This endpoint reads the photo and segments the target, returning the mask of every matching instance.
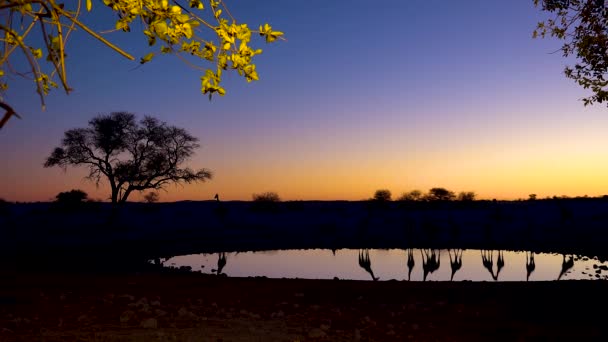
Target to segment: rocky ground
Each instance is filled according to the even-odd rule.
[[[608,335],[605,325],[605,312],[608,302],[608,281],[517,282],[494,283],[478,282],[408,282],[402,281],[370,282],[366,281],[236,278],[197,274],[166,273],[126,274],[13,274],[0,278],[0,341],[404,341],[505,341],[604,340]]]

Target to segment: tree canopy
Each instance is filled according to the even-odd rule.
[[[567,66],[564,71],[566,77],[572,79],[585,89],[591,89],[592,95],[582,99],[585,105],[608,102],[608,81],[606,77],[608,73],[608,8],[604,0],[534,0],[535,6],[539,7],[544,11],[551,13],[555,17],[539,23],[533,33],[533,37],[544,37],[549,36],[561,39],[564,43],[561,48],[564,57],[575,56],[577,61],[574,67]]]
[[[247,24],[238,23],[222,0],[102,0],[103,4],[116,14],[115,31],[129,32],[140,27],[143,39],[147,40],[149,46],[157,49],[139,57],[139,63],[144,64],[151,61],[156,53],[177,55],[187,64],[201,71],[201,91],[210,97],[214,94],[224,95],[226,91],[221,85],[223,71],[234,70],[248,82],[258,80],[258,75],[252,58],[262,53],[261,49],[251,47],[252,33],[257,33],[268,43],[281,39],[283,33],[275,30],[267,23],[259,26],[258,30],[251,30]],[[0,119],[0,128],[13,116],[18,116],[15,110],[1,99],[1,95],[9,86],[9,74],[25,77],[32,80],[44,109],[44,98],[52,88],[61,88],[68,93],[73,89],[69,86],[66,66],[67,46],[71,33],[77,29],[81,30],[128,59],[137,59],[121,47],[115,45],[80,20],[82,12],[99,10],[92,0],[78,0],[62,3],[56,0],[0,0],[0,105],[6,112]],[[16,56],[27,61],[26,70],[16,70],[10,59]]]
[[[184,129],[169,125],[147,115],[137,123],[134,114],[123,112],[116,112],[106,115],[100,115],[89,121],[89,127],[66,130],[60,147],[55,148],[44,164],[45,167],[87,166],[89,170],[88,178],[98,183],[103,179],[108,179],[111,190],[112,203],[125,202],[133,191],[144,191],[150,189],[160,189],[171,183],[189,183],[208,180],[212,177],[211,171],[204,169],[196,171],[180,166],[194,154],[194,150],[199,147],[197,140]]]

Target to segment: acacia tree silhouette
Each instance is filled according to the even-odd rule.
[[[181,168],[182,164],[194,154],[194,150],[199,147],[197,143],[198,139],[189,134],[186,130],[172,126],[148,116],[137,122],[134,114],[123,112],[114,112],[108,115],[99,115],[90,120],[88,128],[77,128],[66,131],[60,147],[55,148],[44,164],[45,167],[59,166],[65,169],[69,166],[89,166],[89,173],[87,177],[98,185],[102,178],[106,178],[110,182],[112,203],[125,202],[133,191],[158,190],[171,183],[190,183],[211,179],[212,175],[211,171],[204,169],[195,172],[189,168]]]

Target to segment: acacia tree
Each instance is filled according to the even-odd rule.
[[[259,79],[252,60],[254,56],[262,53],[262,49],[253,49],[250,45],[252,33],[257,33],[269,43],[282,38],[283,33],[272,29],[268,24],[260,25],[258,30],[251,30],[247,24],[238,24],[222,0],[102,0],[103,4],[118,16],[113,26],[115,31],[131,32],[131,28],[140,28],[150,47],[159,46],[158,53],[176,55],[188,64],[201,71],[201,91],[210,97],[214,94],[225,95],[225,90],[220,84],[223,70],[233,69],[249,82]],[[13,108],[2,100],[1,95],[8,87],[7,75],[11,74],[30,78],[34,83],[44,109],[44,97],[51,89],[61,87],[68,93],[72,90],[68,83],[66,65],[66,45],[73,31],[79,29],[126,58],[135,60],[134,56],[103,37],[102,33],[92,29],[79,18],[85,7],[88,12],[93,10],[92,0],[71,0],[64,3],[59,0],[0,0],[0,105],[6,112],[0,120],[0,130],[11,116],[18,116]],[[26,61],[27,70],[15,70],[16,63],[10,63],[10,59],[15,54]],[[152,51],[140,58],[140,64],[150,62],[156,53]],[[211,67],[205,67],[205,63],[211,63]],[[44,59],[47,63],[40,63]]]
[[[593,95],[582,99],[585,105],[608,102],[608,8],[605,0],[533,0],[535,5],[545,11],[551,13],[555,17],[539,23],[533,33],[533,38],[551,36],[564,41],[561,50],[564,57],[574,55],[577,61],[574,67],[567,66],[564,71],[566,77],[572,79],[585,89],[590,89]]]
[[[158,190],[171,183],[190,183],[211,179],[212,175],[208,169],[202,169],[196,172],[188,168],[184,168],[180,166],[193,155],[195,149],[199,147],[197,143],[198,139],[189,134],[186,130],[172,126],[148,116],[137,122],[134,114],[123,112],[115,112],[108,115],[100,115],[89,121],[89,127],[73,129],[66,131],[60,147],[55,148],[44,164],[45,167],[59,166],[65,169],[69,166],[85,166],[89,168],[88,178],[98,185],[102,179],[107,179],[110,185],[112,203],[125,202],[133,191]]]

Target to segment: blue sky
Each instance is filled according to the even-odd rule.
[[[65,129],[84,126],[93,115],[119,110],[151,115],[189,130],[203,145],[190,165],[215,170],[216,178],[207,184],[170,188],[160,198],[166,200],[212,198],[217,191],[227,199],[250,199],[253,192],[276,191],[285,199],[359,199],[371,196],[376,188],[390,188],[395,195],[407,190],[444,186],[456,191],[474,190],[483,198],[519,198],[535,192],[541,195],[593,195],[606,193],[608,164],[604,162],[608,141],[603,132],[608,123],[605,106],[584,107],[579,99],[587,93],[562,75],[567,60],[558,53],[550,54],[561,46],[557,40],[532,40],[532,30],[545,15],[533,6],[532,0],[455,2],[434,0],[394,1],[230,1],[226,2],[235,18],[254,27],[266,22],[285,33],[287,40],[270,45],[258,40],[265,53],[255,58],[261,81],[248,83],[235,74],[225,76],[226,96],[209,100],[200,93],[200,73],[171,56],[162,56],[135,70],[138,63],[126,60],[79,31],[68,45],[68,73],[74,92],[67,96],[57,89],[47,99],[47,110],[42,112],[32,84],[16,80],[4,99],[23,115],[23,120],[11,120],[0,135],[0,154],[6,162],[0,184],[0,197],[17,200],[47,200],[60,191],[77,187],[92,193],[92,197],[105,198],[107,192],[103,185],[98,189],[82,180],[83,170],[70,169],[66,172],[41,168],[45,157],[58,145]],[[134,28],[133,33],[108,33],[106,37],[139,58],[149,52],[144,35]],[[94,11],[83,16],[83,21],[100,30],[113,28],[112,18],[99,2],[94,2]]]

